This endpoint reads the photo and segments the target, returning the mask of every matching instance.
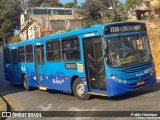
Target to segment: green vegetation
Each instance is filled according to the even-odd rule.
[[[143,0],[126,0],[125,5],[127,10],[133,9],[131,10],[134,11],[135,11],[136,6],[142,5],[141,4],[145,1]]]
[[[154,16],[151,12],[148,17],[149,22],[150,21],[153,21],[154,20]]]
[[[16,43],[21,41],[20,36],[19,38],[19,34],[15,34],[17,35],[14,35],[8,43],[11,44],[12,43]]]
[[[112,0],[86,0],[85,3],[82,4],[82,10],[84,11],[80,11],[82,15],[83,17],[84,15],[85,21],[85,26],[89,26],[94,24],[98,24],[111,22],[120,21],[124,21],[125,19],[123,17],[119,16],[117,12],[114,7]],[[111,8],[109,7],[113,8],[112,10],[108,10],[108,8]]]
[[[62,7],[67,8],[72,8],[76,6],[75,2],[69,2],[63,5],[65,6]]]
[[[0,41],[4,43],[2,44],[7,44],[7,43],[14,34],[14,30],[18,28],[19,28],[20,19],[18,18],[20,18],[20,14],[21,12],[16,5],[13,0],[1,0],[0,5],[0,24],[1,22],[0,27],[0,39],[3,41]]]
[[[118,11],[122,11],[121,12],[125,11],[125,7],[123,3],[120,3],[118,7]]]
[[[16,34],[14,37],[14,31],[20,27],[20,16],[23,12],[25,20],[25,21],[28,25],[29,24],[29,20],[31,13],[30,7],[41,7],[39,6],[46,7],[60,7],[64,6],[58,1],[60,0],[1,0],[0,3],[0,37],[0,44],[2,45],[6,45],[8,43],[18,42],[20,40]]]
[[[44,7],[62,7],[64,5],[58,1],[60,0],[42,0],[41,6]],[[32,1],[37,1],[35,0],[29,0]]]

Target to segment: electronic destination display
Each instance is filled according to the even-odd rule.
[[[126,32],[133,32],[146,31],[146,25],[143,23],[139,23],[129,22],[127,23],[122,23],[110,25],[108,25],[104,28],[104,32],[106,35],[109,34],[123,33]]]

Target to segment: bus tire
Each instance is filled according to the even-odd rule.
[[[30,88],[29,85],[28,79],[26,75],[24,75],[23,78],[23,86],[26,91],[30,91],[31,90],[31,86]]]
[[[73,87],[72,85],[74,95],[79,99],[82,100],[88,100],[90,98],[90,94],[88,94],[85,90],[85,86],[83,81],[79,78],[77,78],[73,83]]]

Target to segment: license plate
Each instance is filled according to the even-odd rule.
[[[141,82],[137,82],[137,86],[140,86],[144,84],[144,81],[139,81]]]

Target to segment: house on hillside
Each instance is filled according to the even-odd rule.
[[[148,17],[148,13],[152,10],[151,9],[150,5],[152,0],[144,0],[144,2],[142,4],[138,5],[133,9],[135,10],[131,9],[130,8],[130,12],[129,10],[127,14],[129,20],[139,20],[144,19],[147,15]]]
[[[81,28],[82,26],[81,21],[79,18],[78,14],[76,13],[74,8],[59,8],[53,7],[51,8],[37,7],[35,8],[31,8],[31,13],[28,22],[25,19],[24,15],[22,14],[20,18],[21,24],[20,36],[21,40],[32,39],[40,37],[49,35],[57,31],[67,29],[72,29],[72,28],[72,24],[76,23],[76,25],[79,25],[76,28]],[[59,26],[59,27],[56,26],[57,22]],[[75,28],[75,24],[74,26],[73,28]],[[56,28],[53,28],[54,27]]]

